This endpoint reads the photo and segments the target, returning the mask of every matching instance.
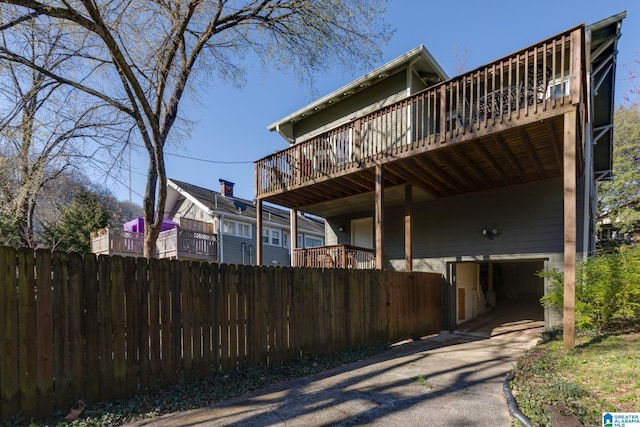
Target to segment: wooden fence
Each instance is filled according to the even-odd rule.
[[[392,341],[439,332],[441,328],[441,275],[432,273],[404,273],[373,270],[295,268],[243,266],[112,256],[79,255],[39,250],[0,248],[0,420],[7,420],[18,414],[25,418],[48,416],[56,410],[66,410],[79,398],[92,402],[130,396],[138,389],[205,377],[215,372],[231,370],[243,365],[283,362],[302,353],[327,353],[385,340]]]

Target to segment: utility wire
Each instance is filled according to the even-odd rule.
[[[164,154],[170,156],[191,160],[199,161],[208,163],[219,164],[244,164],[253,163],[256,161],[223,161],[206,159],[189,156],[172,153],[165,152]],[[131,144],[137,147],[147,149],[142,145],[133,143]]]

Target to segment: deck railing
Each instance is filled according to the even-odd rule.
[[[329,246],[315,247],[294,250],[293,267],[343,268],[366,269],[371,269],[375,268],[375,250],[349,245],[333,245]]]
[[[296,144],[256,162],[257,196],[279,193],[342,173],[358,169],[360,165],[370,162],[397,158],[398,154],[424,151],[453,140],[473,136],[486,131],[486,127],[507,122],[516,122],[565,104],[578,102],[582,97],[581,66],[582,27],[578,27],[470,72],[434,86],[396,103],[356,119],[348,123]]]
[[[144,242],[142,233],[127,231],[108,227],[91,234],[90,245],[91,252],[97,254],[105,254],[132,255],[136,256],[142,254]]]
[[[217,236],[214,234],[182,229],[178,227],[160,233],[157,242],[157,257],[162,258],[193,258],[213,260],[217,259]],[[132,232],[108,227],[91,234],[91,252],[96,254],[142,256],[143,252],[143,233]]]
[[[199,258],[203,257],[208,258],[215,258],[217,255],[217,239],[215,234],[206,233],[197,231],[187,230],[177,227],[160,233],[157,243],[159,258],[190,258],[194,257]]]

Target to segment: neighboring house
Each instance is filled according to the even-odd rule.
[[[256,265],[256,239],[258,235],[256,225],[256,206],[252,201],[235,197],[233,193],[234,183],[220,179],[221,191],[217,192],[180,181],[167,179],[168,191],[163,229],[158,240],[158,257],[199,260],[231,264]],[[264,249],[262,261],[267,265],[291,265],[292,253],[290,246],[290,211],[262,204],[263,222],[261,243]],[[105,230],[92,236],[92,252],[99,253],[142,256],[142,219],[129,221],[122,230]],[[307,215],[297,214],[297,247],[306,248],[324,245],[324,220]]]
[[[601,246],[612,245],[616,246],[622,244],[636,244],[640,243],[640,232],[636,231],[621,231],[624,229],[618,221],[614,220],[610,216],[605,213],[605,214],[597,218],[597,243],[601,245]],[[638,222],[634,222],[634,230],[640,229]]]
[[[465,74],[449,79],[425,48],[421,46],[268,126],[282,135],[291,147],[256,161],[257,204],[272,203],[325,218],[327,250],[343,245],[359,256],[369,252],[372,262],[354,261],[346,266],[410,271],[433,271],[442,273],[447,280],[445,328],[451,328],[482,313],[486,306],[537,302],[551,284],[536,273],[554,268],[574,273],[576,257],[592,253],[595,247],[595,183],[610,176],[617,42],[624,13],[588,26],[580,25]],[[322,266],[323,247],[300,251],[298,259]],[[547,327],[559,323],[562,313],[549,309],[544,313]],[[267,251],[258,245],[258,260]]]

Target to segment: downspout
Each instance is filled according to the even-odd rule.
[[[219,220],[218,223],[218,234],[219,238],[218,253],[218,264],[222,264],[224,261],[223,253],[224,255],[223,246],[223,235],[222,231],[223,227],[224,215],[222,215],[224,214],[218,215]],[[217,198],[216,200],[216,205],[217,203]]]

